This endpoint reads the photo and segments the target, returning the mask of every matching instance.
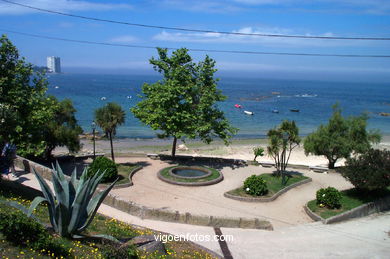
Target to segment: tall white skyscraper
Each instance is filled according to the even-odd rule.
[[[51,73],[61,73],[61,68],[60,59],[59,57],[49,56],[51,57],[47,57],[47,64],[48,72]]]

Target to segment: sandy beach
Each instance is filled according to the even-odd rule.
[[[178,141],[177,147],[185,144],[186,150],[178,148],[176,154],[199,156],[205,156],[229,158],[248,160],[254,160],[253,148],[261,146],[266,150],[267,143],[267,139],[233,139],[230,145],[226,146],[222,141],[218,140],[214,141],[210,144],[206,144],[200,141],[193,140],[184,142]],[[114,151],[117,156],[130,156],[136,154],[146,154],[151,153],[170,154],[172,145],[171,139],[138,139],[124,138],[114,140]],[[296,164],[314,166],[327,166],[327,159],[322,156],[305,155],[302,141],[301,145],[294,149],[291,155],[289,163]],[[108,140],[96,140],[96,153],[101,153],[110,154],[110,145]],[[80,153],[93,153],[93,141],[84,139],[81,141],[83,146]],[[373,147],[383,149],[390,149],[390,136],[383,136],[382,141]],[[273,162],[272,158],[268,156],[265,151],[265,156],[256,158],[258,162]],[[67,154],[67,148],[57,148],[53,154]],[[336,167],[344,164],[344,160],[340,160],[336,163]]]

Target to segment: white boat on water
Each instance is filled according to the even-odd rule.
[[[254,115],[254,113],[250,111],[244,111],[245,114],[250,115]]]

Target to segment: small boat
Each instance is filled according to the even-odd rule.
[[[236,107],[234,108],[242,108],[242,106],[238,104],[233,105]]]
[[[106,97],[101,97],[102,102],[103,101],[106,100]]]
[[[60,86],[55,86],[55,89],[58,89],[59,87]]]
[[[272,113],[278,113],[280,112],[276,109],[274,109],[273,108]]]
[[[131,99],[132,98],[131,94],[130,96],[127,96],[127,99]]]
[[[254,115],[254,113],[250,111],[244,111],[245,114],[250,115]]]
[[[290,109],[291,112],[300,112],[300,110],[298,109]]]

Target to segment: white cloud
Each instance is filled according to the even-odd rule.
[[[23,0],[19,0],[16,2],[23,4],[39,8],[64,12],[69,11],[100,11],[113,10],[132,9],[132,6],[127,4],[118,4],[112,3],[108,4],[104,3],[98,3],[86,1],[64,0],[37,0],[31,1]],[[40,11],[8,3],[2,2],[0,4],[0,14],[11,15],[17,15],[31,13],[39,12]]]
[[[216,33],[174,33],[163,31],[153,37],[154,40],[173,42],[182,42],[205,43],[229,43],[252,44],[259,44],[263,46],[270,46],[275,47],[288,45],[291,47],[312,46],[321,47],[359,45],[366,43],[337,40],[329,41],[331,40],[313,39],[288,38],[274,37],[268,37],[245,35],[231,35]],[[308,33],[303,34],[294,32],[294,30],[290,29],[274,27],[272,28],[259,28],[245,27],[238,30],[231,31],[235,33],[254,34],[275,34],[273,35],[283,34],[313,36],[336,36],[331,32],[327,32],[315,35]]]
[[[137,41],[138,39],[136,37],[129,35],[122,35],[124,36],[120,36],[110,39],[109,42],[116,43],[132,43]]]

